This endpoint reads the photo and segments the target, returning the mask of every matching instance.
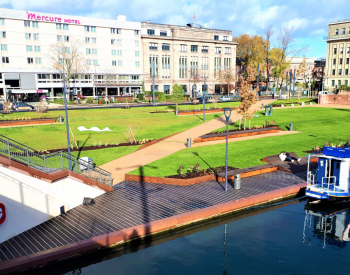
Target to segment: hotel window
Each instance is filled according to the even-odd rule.
[[[96,32],[96,26],[91,26],[91,32]]]
[[[33,21],[32,24],[33,24],[33,28],[39,28],[39,25],[37,21]]]
[[[208,70],[209,71],[208,67],[209,59],[208,57],[202,57],[202,61],[201,66],[202,75],[203,77],[206,76],[207,78],[208,74]]]
[[[87,64],[90,65],[91,65],[91,59],[87,59]]]
[[[6,44],[1,44],[1,50],[3,51],[7,51],[8,49]]]
[[[149,43],[149,49],[152,50],[157,50],[157,45],[159,44],[155,43]]]
[[[117,54],[118,56],[122,56],[122,50],[117,50]]]
[[[121,67],[122,65],[122,61],[119,60],[118,62],[118,66],[120,66]]]
[[[116,33],[119,34],[121,34],[121,29],[116,29]]]
[[[223,41],[228,41],[228,36],[223,36]]]
[[[92,54],[97,54],[97,49],[92,49]]]
[[[224,58],[224,70],[231,70],[231,58]]]
[[[111,44],[114,45],[115,45],[115,39],[111,39]]]
[[[112,61],[112,66],[116,66],[117,65],[117,61],[113,60]]]
[[[114,28],[109,29],[111,30],[111,34],[115,33],[114,34],[116,33],[116,29]]]
[[[335,69],[332,69],[332,75],[335,75]]]
[[[160,36],[167,36],[167,32],[165,31],[160,31]]]
[[[346,58],[346,64],[349,64],[349,58]]]
[[[219,40],[219,35],[214,35],[214,40]]]
[[[341,83],[341,80],[338,80],[338,84],[340,87]]]
[[[41,64],[41,58],[35,58],[36,64]]]
[[[24,26],[26,27],[30,27],[30,21],[24,21]]]
[[[154,30],[150,29],[147,29],[147,34],[150,35],[154,35],[155,34]]]
[[[27,45],[26,47],[26,51],[28,51],[32,52],[32,46]]]
[[[349,69],[345,69],[345,75],[348,75]]]
[[[57,41],[62,41],[62,39],[63,39],[61,35],[57,35]]]
[[[67,24],[63,24],[63,30],[68,30],[69,29],[69,25]]]
[[[85,33],[86,32],[90,32],[90,26],[84,26]]]
[[[119,45],[119,47],[122,43],[121,39],[117,39],[117,45]]]
[[[29,64],[33,64],[33,58],[27,58],[27,63]]]
[[[139,30],[134,30],[134,35],[139,35]]]
[[[64,36],[64,42],[69,42],[69,36]]]
[[[111,50],[111,54],[115,56],[116,54],[116,50]]]
[[[198,46],[196,45],[191,45],[191,52],[198,52]]]
[[[59,30],[62,28],[62,24],[58,23],[56,23],[56,29],[60,29]]]
[[[135,42],[135,47],[139,47],[139,41],[137,39]]]
[[[34,34],[33,36],[34,40],[39,40],[39,34]]]
[[[158,77],[158,56],[156,55],[151,55],[149,56],[150,68],[150,74],[151,76],[156,75],[154,76]]]
[[[343,62],[343,58],[340,58],[339,63],[341,66]]]
[[[170,85],[164,85],[164,93],[168,95],[170,94]]]
[[[340,48],[340,52],[342,55],[343,51],[343,47]]]
[[[333,65],[336,65],[336,59],[333,59]]]
[[[187,57],[181,57],[180,55],[179,60],[179,78],[187,78]]]
[[[345,32],[345,28],[342,28],[342,34],[345,34],[346,30]]]
[[[65,53],[70,53],[70,47],[65,47]]]
[[[136,67],[140,67],[140,62],[139,61],[135,61],[135,65]]]
[[[334,48],[334,54],[337,54],[337,48]]]
[[[33,47],[35,48],[35,52],[41,52],[41,48],[42,47],[38,46]]]
[[[339,69],[338,74],[341,75],[342,75],[342,69]]]
[[[90,38],[89,37],[85,37],[85,43],[90,43]]]
[[[91,40],[93,44],[96,44],[96,38],[92,38]]]
[[[348,80],[345,80],[345,85],[348,86]]]
[[[218,75],[218,73],[221,69],[221,57],[215,57],[214,60],[214,77],[215,79]]]
[[[215,47],[215,53],[217,54],[221,54],[221,47]]]
[[[88,49],[86,49],[86,54],[89,54],[87,55],[91,54],[91,49],[86,48]]]
[[[231,48],[229,47],[225,47],[225,54],[231,54]]]
[[[9,63],[9,57],[2,57],[2,63]]]
[[[170,78],[170,56],[168,55],[163,55],[162,58],[162,77],[165,78]]]
[[[25,33],[25,38],[28,40],[32,39],[31,38],[31,34],[29,33]]]
[[[5,25],[5,19],[1,18],[0,19],[0,25]]]
[[[202,46],[202,53],[208,53],[208,48],[210,47],[206,46]]]
[[[332,80],[332,85],[334,88],[335,84],[335,80]]]
[[[162,50],[165,51],[170,51],[170,44],[162,44]]]
[[[187,52],[187,45],[185,44],[180,44],[180,52]]]
[[[198,77],[198,56],[191,56],[190,62],[191,78]]]
[[[338,35],[339,33],[339,29],[336,29],[335,31],[335,35]]]
[[[139,55],[139,51],[135,51],[135,56],[138,57]]]
[[[98,65],[98,60],[93,60],[93,65]]]

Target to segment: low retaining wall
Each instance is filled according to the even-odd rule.
[[[350,92],[349,95],[338,95],[340,94],[334,95],[336,94],[319,95],[319,101],[318,99],[319,104],[341,104],[350,105]]]
[[[192,211],[171,217],[155,221],[118,231],[113,232],[92,238],[80,241],[44,251],[13,259],[0,263],[0,273],[5,274],[22,270],[66,258],[89,252],[114,245],[118,245],[131,240],[158,233],[190,224],[196,222],[247,208],[270,201],[297,194],[306,187],[306,183],[295,185],[256,195],[201,209]]]
[[[195,110],[191,111],[180,111],[179,110],[178,115],[186,115],[199,114],[203,114],[203,110]],[[205,113],[217,113],[222,112],[225,110],[221,108],[222,109],[211,109],[205,110]],[[232,111],[239,109],[237,108],[231,108]]]
[[[3,126],[22,126],[33,124],[50,124],[55,123],[57,122],[53,119],[47,119],[43,120],[37,119],[39,120],[20,120],[16,121],[0,122],[0,127]]]

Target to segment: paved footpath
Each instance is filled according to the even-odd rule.
[[[124,180],[125,174],[131,171],[176,152],[186,148],[186,144],[187,138],[191,138],[193,140],[197,137],[208,133],[226,125],[226,121],[224,115],[218,118],[187,130],[178,134],[153,145],[127,155],[102,165],[101,168],[112,173],[113,183],[116,184]],[[266,105],[276,100],[262,100],[253,105],[252,109],[260,109],[262,103]],[[240,119],[240,117],[235,110],[233,111],[230,118],[230,124]]]

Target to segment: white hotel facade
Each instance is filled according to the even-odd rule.
[[[61,97],[63,83],[60,75],[50,68],[48,53],[50,46],[60,41],[66,42],[68,48],[70,39],[80,39],[84,44],[82,50],[89,65],[89,71],[70,80],[70,88],[85,96],[110,96],[131,95],[141,91],[142,63],[141,23],[126,21],[126,16],[118,15],[117,20],[113,20],[33,12],[0,8],[0,42],[1,46],[0,57],[0,96],[6,98],[9,94],[26,95],[28,101],[35,101],[42,92],[47,93],[48,97]],[[106,71],[109,76],[109,80],[105,81]]]

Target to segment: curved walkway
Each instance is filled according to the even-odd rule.
[[[203,135],[226,125],[226,121],[224,115],[218,118],[202,124],[182,132],[167,139],[143,149],[117,159],[105,164],[100,167],[112,173],[113,183],[116,184],[124,180],[125,174],[131,171],[157,160],[181,150],[186,148],[186,144],[187,138],[191,138],[193,141],[197,136]],[[262,103],[266,105],[276,100],[262,100],[253,105],[252,109],[259,109]],[[232,112],[229,124],[241,119],[237,112]]]

